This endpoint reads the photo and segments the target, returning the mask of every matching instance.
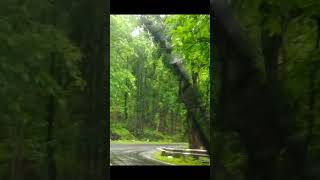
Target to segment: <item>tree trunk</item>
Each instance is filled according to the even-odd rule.
[[[192,120],[189,118],[192,118],[191,115],[190,116],[188,112],[188,117],[187,117],[189,125],[189,148],[192,149],[203,149],[203,146],[200,138],[198,134],[198,132],[195,127],[192,123]]]
[[[175,117],[173,121],[173,133],[176,133],[177,131],[177,124],[180,120],[180,104],[177,104],[178,108],[177,106],[177,109],[175,113]]]
[[[170,133],[173,134],[174,134],[174,128],[176,117],[176,113],[175,113],[172,111],[170,111]]]
[[[110,102],[108,96],[110,92],[107,89],[109,82],[109,74],[107,74],[109,65],[106,57],[109,52],[109,49],[107,43],[108,34],[110,33],[108,26],[109,22],[109,16],[106,16],[105,13],[109,6],[107,1],[99,0],[96,0],[85,3],[88,20],[85,23],[90,25],[90,28],[83,32],[81,42],[82,51],[85,55],[83,61],[86,62],[86,73],[85,77],[88,85],[86,91],[86,99],[88,112],[82,126],[81,136],[83,137],[81,145],[83,151],[80,154],[82,164],[81,165],[82,172],[79,172],[79,177],[84,180],[94,179],[97,180],[105,180],[109,175],[109,167],[107,164],[109,141],[107,138],[110,125],[107,121],[107,117],[109,114],[109,104]]]
[[[189,148],[192,149],[202,149],[203,147],[202,143],[197,130],[193,123],[191,117],[192,119],[192,115],[191,113],[190,115],[188,111],[188,116],[187,118],[189,125]],[[198,89],[198,72],[192,72],[192,85],[194,89]]]
[[[159,118],[159,122],[158,126],[157,131],[163,133],[166,131],[166,118],[167,114],[166,110],[162,109],[161,111],[160,109]]]
[[[139,57],[140,57],[137,62],[137,66],[135,72],[136,80],[137,78],[136,84],[137,88],[136,95],[136,107],[135,105],[136,111],[136,115],[135,134],[139,137],[140,135],[141,137],[143,133],[144,123],[144,108],[143,110],[144,104],[143,88],[144,84],[143,82],[144,72],[144,62],[145,60],[141,52],[139,52]]]
[[[127,122],[128,116],[128,106],[127,108],[128,100],[128,94],[126,91],[124,94],[124,121]]]

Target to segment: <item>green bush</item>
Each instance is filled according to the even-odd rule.
[[[140,140],[149,141],[159,141],[171,143],[172,142],[185,142],[187,141],[184,136],[178,135],[180,134],[175,135],[171,135],[163,134],[162,133],[157,131],[153,129],[145,129],[144,132],[144,138]]]
[[[145,129],[144,132],[144,137],[146,137],[142,140],[157,141],[165,140],[166,138],[162,133],[158,132],[155,130],[149,129]]]
[[[119,124],[112,124],[111,127],[111,131],[110,133],[111,137],[117,137],[112,140],[129,140],[136,139],[135,136],[133,136],[126,128],[125,129],[123,125]]]
[[[113,123],[115,124],[111,124],[111,126],[110,139],[114,141],[121,140],[134,140],[150,142],[164,142],[168,143],[177,142],[184,142],[186,141],[184,136],[178,134],[176,135],[166,135],[161,133],[154,129],[149,128],[145,128],[143,132],[142,131],[140,136],[136,134],[128,129],[127,129],[125,124],[117,123]]]

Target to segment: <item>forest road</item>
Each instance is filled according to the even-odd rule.
[[[157,148],[162,147],[181,147],[185,145],[183,144],[115,144],[111,143],[110,146],[110,165],[141,165],[170,165],[151,158],[151,154],[156,151],[157,151]]]

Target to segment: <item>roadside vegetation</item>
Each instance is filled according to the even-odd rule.
[[[157,144],[161,145],[162,144],[164,145],[173,143],[175,144],[179,144],[179,147],[181,144],[183,148],[188,148],[188,143],[184,142],[180,142],[164,141],[148,141],[132,140],[111,140],[109,141],[113,144]]]
[[[144,136],[142,137],[137,137],[131,132],[123,125],[119,124],[117,124],[112,126],[111,142],[142,142],[149,143],[147,142],[154,143],[158,143],[156,142],[163,143],[182,142],[186,143],[186,139],[181,135],[177,135],[171,136],[167,134],[159,132],[155,130],[148,128],[149,129],[144,129]]]
[[[177,165],[181,165],[202,166],[209,166],[210,164],[210,159],[206,157],[200,157],[197,159],[193,157],[189,156],[174,157],[172,156],[163,156],[162,157],[161,152],[154,152],[156,153],[152,154],[152,158],[171,164]]]

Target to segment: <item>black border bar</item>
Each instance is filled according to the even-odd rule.
[[[110,0],[111,14],[210,14],[210,0]]]

